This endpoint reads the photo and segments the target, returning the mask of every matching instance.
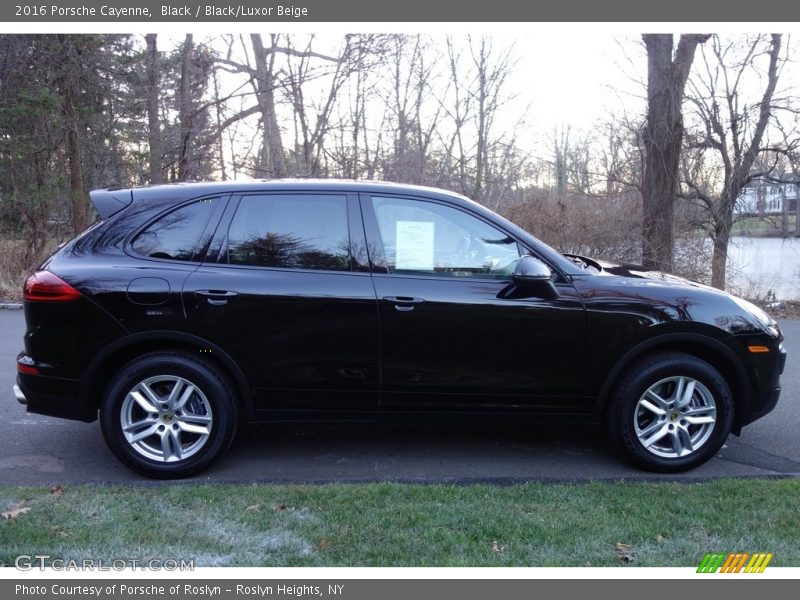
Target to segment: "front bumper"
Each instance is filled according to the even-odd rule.
[[[787,353],[782,339],[777,346],[777,353],[772,354],[773,358],[769,358],[771,354],[765,354],[762,358],[756,359],[754,382],[751,403],[745,413],[741,424],[746,425],[763,417],[775,409],[781,393],[780,377],[786,367]]]

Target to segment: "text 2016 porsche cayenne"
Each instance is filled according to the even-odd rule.
[[[16,396],[32,412],[88,421],[99,418],[105,438],[116,456],[129,467],[154,478],[184,477],[201,471],[228,449],[240,421],[492,417],[603,423],[617,448],[638,466],[661,471],[692,469],[715,455],[728,435],[774,409],[786,356],[777,324],[759,308],[725,293],[667,275],[561,255],[511,223],[463,197],[435,189],[377,183],[329,181],[274,181],[268,182],[192,184],[91,192],[100,220],[49,258],[24,284],[25,350],[18,356]]]

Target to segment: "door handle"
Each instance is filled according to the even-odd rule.
[[[198,290],[194,293],[200,297],[205,298],[210,305],[217,306],[226,305],[228,300],[238,295],[239,292],[223,290]]]
[[[424,299],[420,298],[407,297],[403,296],[389,296],[382,299],[385,301],[394,304],[395,310],[402,312],[409,312],[414,310],[415,306],[424,302]]]

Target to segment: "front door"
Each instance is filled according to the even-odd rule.
[[[475,213],[440,201],[408,197],[363,195],[362,204],[375,270],[373,277],[379,304],[382,342],[382,388],[381,411],[490,410],[499,409],[571,413],[587,404],[579,397],[584,356],[585,318],[583,304],[567,279],[555,278],[556,296],[541,297],[524,292],[512,283],[513,271],[519,256],[528,251],[507,233]]]

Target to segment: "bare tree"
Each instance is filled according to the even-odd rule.
[[[644,138],[645,162],[643,189],[643,214],[642,253],[644,267],[671,272],[673,265],[673,233],[674,207],[679,181],[679,165],[683,135],[682,105],[685,87],[690,71],[697,45],[706,42],[710,36],[695,34],[681,36],[675,50],[672,34],[644,34],[643,38],[648,55],[647,120]]]
[[[391,142],[391,152],[384,157],[384,169],[387,179],[415,183],[432,183],[434,176],[431,148],[436,133],[441,121],[442,106],[432,98],[436,95],[433,88],[436,75],[435,65],[440,55],[425,36],[392,35],[388,57],[389,66],[385,92],[382,101],[385,106],[384,123],[388,125],[388,137]]]
[[[151,184],[158,184],[163,182],[162,167],[162,140],[160,124],[160,65],[159,52],[157,46],[157,34],[148,34],[145,36],[147,49],[146,54],[147,92],[148,135],[149,149],[149,178]]]
[[[346,36],[340,56],[326,55],[312,50],[310,39],[304,50],[296,49],[291,36],[285,36],[286,45],[281,45],[281,35],[270,35],[270,44],[266,46],[260,34],[250,34],[254,65],[245,51],[245,62],[232,60],[230,56],[217,59],[218,67],[230,72],[246,74],[254,88],[256,104],[235,114],[220,122],[216,133],[220,134],[228,127],[252,114],[260,114],[261,140],[254,171],[257,176],[274,178],[287,177],[290,172],[277,106],[277,94],[283,91],[292,107],[292,117],[297,128],[296,137],[299,142],[299,155],[292,149],[295,159],[295,170],[304,175],[318,174],[324,139],[330,129],[330,120],[340,88],[355,69],[368,67],[358,61],[364,56],[365,40],[380,36]],[[311,115],[311,106],[306,98],[305,81],[329,75],[330,85],[321,104],[314,106],[315,114]],[[321,74],[312,60],[322,61],[332,68]],[[278,57],[282,55],[285,59],[279,65]]]
[[[552,131],[550,139],[551,147],[554,158],[555,184],[557,195],[562,197],[566,194],[568,177],[567,166],[567,159],[570,148],[570,140],[569,140],[571,129],[570,125],[562,125],[559,132],[557,127]]]
[[[500,175],[493,169],[499,165],[510,167],[517,161],[509,160],[515,149],[516,137],[510,136],[501,144],[494,126],[498,113],[512,97],[507,94],[506,82],[515,64],[512,48],[501,54],[486,37],[482,37],[476,40],[468,36],[465,50],[461,49],[449,35],[446,42],[450,84],[449,93],[443,95],[441,101],[443,110],[452,123],[452,134],[446,146],[446,165],[450,168],[454,160],[459,191],[479,201],[483,201],[491,195],[490,186],[494,186]]]
[[[257,175],[262,177],[281,178],[288,175],[284,149],[276,114],[275,101],[274,67],[278,37],[273,33],[269,50],[265,48],[260,34],[251,34],[251,40],[254,54],[255,68],[256,96],[261,113],[262,136],[262,148],[255,171]]]
[[[782,148],[787,165],[782,178],[784,182],[794,186],[795,206],[795,222],[794,237],[800,238],[800,128],[800,112],[791,111],[794,121],[788,128],[779,119],[776,124],[781,136]],[[784,237],[788,236],[788,222],[784,232]],[[784,199],[784,210],[788,209],[787,203]]]
[[[687,190],[684,196],[701,204],[707,211],[711,224],[709,233],[713,243],[711,284],[720,289],[725,288],[727,255],[736,203],[744,187],[756,179],[772,175],[777,164],[776,160],[764,160],[769,152],[785,153],[785,148],[775,148],[766,143],[765,134],[774,111],[775,93],[781,70],[781,34],[760,35],[745,40],[744,45],[734,41],[725,43],[715,35],[709,51],[703,50],[703,69],[691,82],[687,95],[697,127],[688,144],[688,152],[694,152],[695,167],[684,169],[683,177]],[[763,81],[763,91],[754,103],[747,103],[746,82],[748,74],[756,76],[751,79]]]
[[[344,39],[336,55],[328,56],[312,51],[313,36],[308,39],[305,49],[299,51],[294,48],[291,36],[286,36],[286,47],[287,53],[286,66],[287,76],[284,80],[283,88],[293,109],[297,144],[295,151],[295,170],[298,175],[315,177],[322,175],[322,160],[325,153],[325,141],[334,125],[332,121],[341,90],[354,74],[360,75],[374,67],[381,59],[384,36],[348,34]],[[321,91],[316,99],[308,94],[308,82],[316,80]],[[353,142],[357,144],[360,121],[353,124]],[[325,81],[325,87],[320,86],[320,81]]]
[[[214,163],[216,132],[210,125],[210,107],[214,104],[206,99],[213,67],[216,59],[214,53],[206,43],[195,43],[193,34],[187,34],[177,53],[179,74],[175,101],[178,114],[177,138],[174,142],[172,166],[172,178],[182,181],[203,179],[210,176],[214,168]]]
[[[62,48],[64,60],[59,83],[59,87],[62,98],[62,108],[66,132],[67,162],[69,169],[72,229],[75,234],[85,229],[88,223],[84,166],[83,162],[81,132],[85,127],[80,115],[79,105],[81,93],[82,72],[86,67],[82,60],[82,46],[71,36],[59,34],[58,39]]]
[[[641,120],[632,120],[626,115],[612,117],[609,121],[599,125],[596,132],[596,138],[602,141],[602,145],[599,150],[598,162],[601,176],[605,184],[606,197],[617,197],[629,192],[634,192],[640,196],[643,183],[644,147],[642,137],[643,128]]]
[[[193,138],[195,134],[193,123],[194,112],[192,108],[191,80],[192,76],[191,69],[192,54],[194,49],[193,35],[187,33],[181,52],[179,93],[178,100],[179,122],[180,127],[178,169],[178,181],[186,181],[193,166]]]

